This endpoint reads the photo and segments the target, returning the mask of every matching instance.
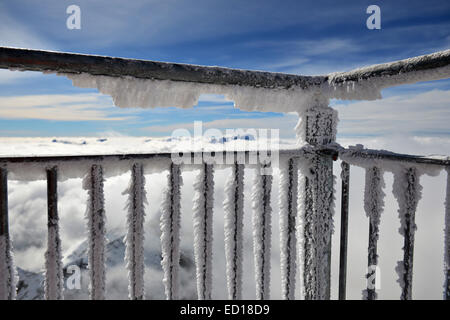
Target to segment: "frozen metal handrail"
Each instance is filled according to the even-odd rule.
[[[68,73],[87,73],[93,75],[100,75],[116,77],[128,76],[137,78],[191,82],[208,84],[229,85],[237,85],[249,87],[258,87],[270,89],[288,89],[294,87],[305,88],[318,88],[324,85],[333,84],[342,84],[346,82],[356,82],[360,83],[375,78],[384,78],[416,72],[443,68],[450,66],[450,50],[442,51],[409,59],[401,60],[391,63],[380,64],[366,67],[347,72],[342,72],[318,76],[307,76],[279,73],[235,69],[212,66],[204,66],[112,57],[95,55],[5,47],[0,47],[0,68],[7,69],[15,69],[25,71],[34,71]],[[431,77],[435,79],[442,79],[450,77],[450,69],[448,68],[442,74]]]

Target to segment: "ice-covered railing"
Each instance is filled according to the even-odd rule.
[[[334,187],[332,160],[340,157],[342,161],[342,193],[339,298],[345,299],[347,247],[348,198],[350,165],[366,167],[365,210],[369,220],[368,267],[377,266],[377,248],[378,230],[384,203],[384,171],[394,171],[394,195],[399,202],[400,232],[404,237],[404,259],[397,266],[403,299],[411,299],[415,224],[414,217],[421,192],[420,179],[421,174],[433,174],[444,168],[449,172],[449,160],[397,154],[358,148],[344,149],[336,144],[337,112],[328,106],[330,99],[379,99],[383,88],[409,83],[450,78],[450,50],[384,64],[321,76],[305,76],[87,55],[0,47],[0,68],[54,73],[70,78],[77,87],[96,88],[102,93],[111,95],[116,106],[149,108],[161,106],[193,107],[202,93],[222,94],[240,109],[255,111],[295,112],[300,116],[296,131],[299,142],[299,150],[280,152],[280,253],[282,298],[330,299],[331,239],[333,227]],[[46,270],[45,293],[47,299],[62,299],[61,247],[58,233],[57,182],[68,178],[84,176],[83,185],[88,191],[87,215],[89,238],[90,295],[94,299],[105,299],[105,275],[104,254],[105,216],[102,181],[110,175],[131,171],[128,205],[126,256],[129,275],[129,295],[131,299],[144,299],[142,250],[144,234],[145,202],[144,173],[168,170],[168,184],[161,210],[161,236],[163,279],[167,299],[178,298],[178,283],[180,227],[180,189],[183,166],[172,161],[171,154],[137,154],[130,155],[0,158],[0,299],[12,299],[15,295],[15,278],[8,227],[7,179],[28,180],[31,174],[48,181],[48,250],[46,254]],[[253,166],[256,171],[252,194],[255,275],[256,295],[258,299],[270,299],[271,206],[270,201],[272,177],[261,173],[271,169],[272,164],[264,157],[250,166],[246,160],[242,164],[236,159],[249,157],[249,152],[235,152],[224,200],[226,273],[229,299],[242,298],[243,192],[244,168]],[[194,236],[198,299],[212,299],[212,234],[214,169],[223,165],[192,152],[191,157],[200,158],[199,174],[194,185]],[[450,300],[450,187],[448,181],[445,211],[445,272],[444,297]],[[363,298],[376,299],[375,289],[368,285]],[[301,287],[302,297],[295,297],[296,285]],[[300,282],[296,284],[298,270]]]

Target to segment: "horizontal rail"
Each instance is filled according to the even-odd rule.
[[[339,152],[339,156],[346,155],[367,159],[379,159],[410,163],[427,164],[443,166],[450,166],[450,156],[445,159],[441,159],[415,155],[402,154],[384,151],[365,149],[366,150],[346,149],[342,149],[337,152]]]
[[[93,75],[100,75],[116,77],[127,76],[146,79],[166,80],[223,85],[237,85],[251,87],[273,89],[288,89],[294,87],[305,89],[345,83],[350,81],[360,83],[372,78],[389,77],[421,71],[439,69],[450,66],[450,50],[442,51],[409,59],[400,60],[392,63],[385,63],[357,69],[347,72],[342,72],[319,76],[307,76],[279,73],[235,69],[212,66],[204,66],[133,59],[71,53],[4,47],[0,47],[0,68],[33,71],[68,73],[87,73]],[[448,68],[442,73],[432,79],[442,79],[450,77],[450,68]],[[413,80],[412,82],[424,80]]]

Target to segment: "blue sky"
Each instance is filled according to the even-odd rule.
[[[0,3],[0,45],[156,60],[312,75],[347,70],[366,65],[391,61],[450,48],[450,2],[446,1],[263,1],[202,1],[150,1],[138,0],[130,2],[112,0],[108,1],[29,1],[19,0]],[[195,120],[216,123],[220,129],[244,124],[282,129],[281,136],[292,136],[296,118],[289,114],[243,112],[232,108],[232,104],[219,96],[204,96],[196,108],[188,110],[170,108],[149,110],[116,108],[109,97],[98,94],[95,90],[75,88],[67,78],[50,75],[0,71],[0,136],[90,136],[113,135],[169,135],[176,126],[185,126]],[[331,101],[346,117],[341,116],[340,131],[343,136],[380,135],[388,133],[449,136],[450,115],[447,109],[450,80],[443,80],[384,90],[383,95],[388,99],[379,101],[375,105],[356,102]],[[441,111],[417,124],[404,123],[404,112],[409,112],[405,101],[423,101],[431,103],[411,108],[418,114],[431,108]],[[381,7],[381,30],[367,30],[366,25],[366,9],[371,3]],[[66,9],[71,3],[81,7],[81,30],[66,29]],[[376,106],[388,113],[398,105],[405,105],[391,114],[394,124],[383,130],[370,130],[358,124],[370,122],[371,126],[380,128],[381,123]],[[352,109],[366,111],[356,118]]]

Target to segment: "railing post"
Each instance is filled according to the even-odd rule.
[[[8,210],[7,172],[7,169],[3,167],[0,167],[0,300],[14,300],[16,295],[15,272],[12,259],[9,231]]]
[[[348,163],[342,160],[341,165],[342,170],[341,173],[342,186],[341,191],[341,218],[340,225],[341,223],[340,234],[340,249],[339,272],[339,300],[346,300],[346,289],[347,267],[347,260],[348,238],[348,226],[349,204],[349,193],[350,171],[350,167]]]
[[[303,268],[305,299],[310,300],[322,300],[330,298],[331,258],[331,248],[333,196],[333,184],[332,157],[320,155],[316,152],[310,159],[309,172],[303,172],[305,180],[304,215],[304,270]],[[319,96],[316,105],[306,111],[305,117],[304,132],[305,141],[314,148],[319,148],[335,141],[336,111],[327,106]]]
[[[46,300],[61,300],[63,297],[63,274],[61,250],[61,243],[59,235],[59,221],[57,203],[57,167],[53,167],[47,170],[47,195],[48,217],[48,238],[47,251],[45,255],[46,261],[45,295]]]

